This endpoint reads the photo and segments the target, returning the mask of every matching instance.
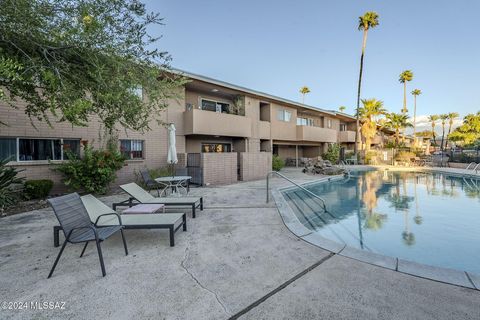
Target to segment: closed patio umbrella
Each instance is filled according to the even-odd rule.
[[[176,131],[175,126],[172,122],[168,127],[168,144],[167,161],[172,167],[172,177],[174,174],[174,166],[178,161],[176,147],[176,138],[175,133]]]

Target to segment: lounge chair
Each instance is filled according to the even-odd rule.
[[[106,273],[100,243],[112,235],[119,231],[121,232],[124,247],[126,256],[128,251],[123,231],[122,221],[119,215],[113,212],[105,213],[100,214],[98,218],[102,216],[108,216],[117,222],[116,225],[100,226],[92,222],[80,197],[77,193],[74,193],[63,196],[47,200],[52,207],[63,231],[65,236],[65,240],[50,272],[47,278],[51,277],[65,248],[67,243],[85,243],[82,251],[80,257],[82,257],[85,251],[87,246],[90,241],[95,241],[96,243],[103,277]]]
[[[192,210],[192,217],[195,218],[196,216],[196,208],[200,208],[200,210],[203,210],[203,197],[155,197],[135,183],[128,183],[130,184],[120,185],[120,188],[130,195],[130,198],[124,201],[118,203],[114,203],[112,206],[115,211],[117,206],[128,206],[130,207],[137,203],[146,204],[148,203],[163,204],[167,207],[181,207],[190,206]]]
[[[186,217],[186,213],[169,213],[165,214],[156,213],[155,214],[147,213],[143,214],[119,214],[124,229],[169,229],[170,246],[175,246],[174,235],[176,231],[183,227],[183,231],[187,231]],[[118,214],[98,199],[92,195],[85,195],[80,198],[83,203],[89,216],[91,221],[95,221],[96,226],[113,226],[118,225],[118,220],[111,215]],[[54,245],[58,247],[58,242],[60,227],[55,225],[54,230]]]

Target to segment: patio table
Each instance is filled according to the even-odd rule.
[[[165,205],[163,204],[138,204],[129,208],[128,208],[121,213],[124,214],[145,214],[156,213],[160,210],[163,210],[163,213],[165,213]]]
[[[166,197],[168,191],[169,189],[173,192],[171,193],[175,192],[180,193],[180,190],[183,190],[187,195],[189,191],[189,181],[193,178],[190,176],[166,176],[164,177],[160,177],[155,179],[156,182],[160,184],[164,187],[160,195],[165,194]]]

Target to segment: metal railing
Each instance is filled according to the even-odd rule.
[[[473,162],[469,163],[470,164],[466,167],[466,171],[467,170],[471,167],[469,166],[476,165],[478,164],[476,162]]]
[[[350,169],[347,166],[346,162],[344,160],[340,160],[339,163],[339,167],[343,169],[344,169],[345,173],[346,176],[350,177],[351,173]]]
[[[480,163],[476,165],[473,170],[476,172],[477,172],[477,170],[480,165]]]
[[[300,185],[283,175],[278,172],[274,171],[272,171],[267,174],[266,179],[266,189],[267,193],[266,198],[266,202],[269,203],[269,194],[270,186],[269,188],[270,183],[269,182],[271,175],[275,174],[276,175],[286,180],[299,188],[310,195],[321,201],[324,211],[327,212],[326,203],[325,205],[325,200],[320,197],[309,190]]]

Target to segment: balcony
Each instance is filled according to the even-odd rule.
[[[196,134],[201,135],[228,136],[235,137],[252,137],[252,128],[251,119],[243,116],[196,109],[195,109],[185,111],[183,115],[184,119],[184,129],[185,135],[192,135]]]
[[[262,139],[270,139],[271,136],[270,131],[271,126],[270,122],[266,121],[259,121],[259,138]]]
[[[337,142],[337,131],[333,129],[324,128],[312,126],[307,126],[297,125],[296,129],[297,133],[297,140],[301,141],[324,142],[333,143]]]
[[[354,143],[355,141],[355,131],[340,131],[338,134],[338,139],[339,143]]]

